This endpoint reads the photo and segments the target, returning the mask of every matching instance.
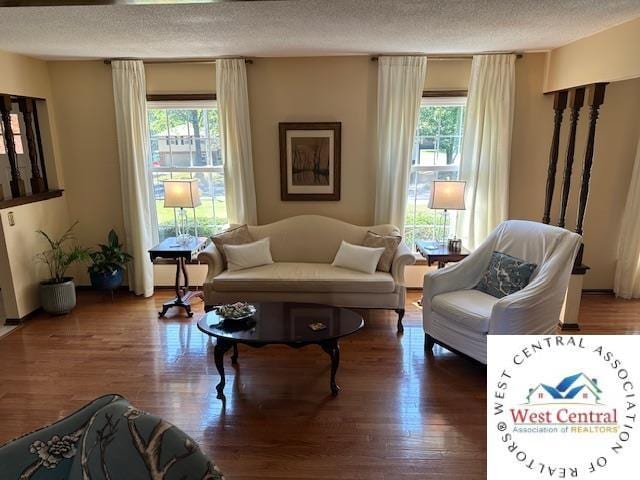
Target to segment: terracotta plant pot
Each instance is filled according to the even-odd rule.
[[[72,278],[66,277],[63,283],[40,282],[40,292],[42,308],[47,312],[56,315],[68,314],[76,305],[76,298],[75,285]]]

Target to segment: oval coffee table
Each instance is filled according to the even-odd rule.
[[[236,364],[238,356],[237,344],[244,344],[257,348],[272,344],[283,344],[295,348],[299,348],[313,344],[319,345],[331,358],[331,372],[330,387],[333,395],[337,395],[339,388],[335,381],[335,377],[339,364],[339,338],[352,334],[361,329],[364,324],[363,318],[354,311],[344,308],[315,304],[285,303],[254,303],[257,310],[252,318],[240,321],[223,319],[214,310],[209,312],[199,320],[197,326],[204,333],[217,339],[214,353],[215,363],[221,379],[216,388],[219,400],[224,398],[225,375],[224,370],[224,354],[233,346],[232,364]],[[315,331],[308,326],[315,323],[325,324],[325,329]]]

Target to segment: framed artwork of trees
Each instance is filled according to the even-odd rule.
[[[281,200],[286,201],[340,201],[341,122],[328,122],[314,123],[300,122],[298,123],[279,123],[281,181]]]

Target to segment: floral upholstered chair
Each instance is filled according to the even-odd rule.
[[[109,395],[98,398],[71,415],[51,425],[25,435],[0,447],[0,479],[5,480],[217,480],[222,480],[223,476],[193,440],[179,429],[165,421],[132,407],[126,399],[117,395]]]

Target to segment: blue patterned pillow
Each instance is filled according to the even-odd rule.
[[[525,261],[508,255],[503,253],[494,251],[487,270],[480,281],[474,288],[484,292],[497,298],[501,298],[516,292],[524,288],[529,282],[531,276],[537,265]]]

